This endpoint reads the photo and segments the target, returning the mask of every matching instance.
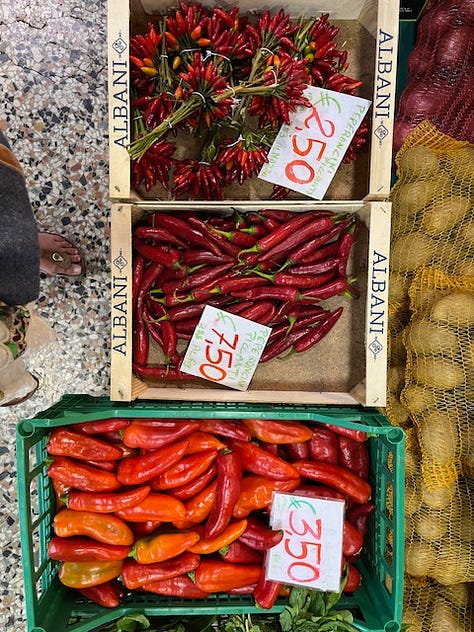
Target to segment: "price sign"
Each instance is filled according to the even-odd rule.
[[[329,499],[319,499],[280,493],[274,493],[270,519],[272,529],[281,529],[285,532],[283,538],[279,544],[269,549],[267,557],[266,578],[287,584],[298,585],[323,591],[339,592],[341,576],[343,521],[344,517],[344,501]]]
[[[369,100],[312,86],[308,86],[304,94],[312,104],[310,108],[300,107],[290,115],[290,124],[282,126],[269,152],[268,161],[261,169],[259,177],[265,180],[304,194],[315,199],[322,199],[326,192],[338,168],[351,141],[370,105]]]
[[[228,312],[206,305],[200,320],[189,343],[181,368],[184,372],[240,390],[247,390],[271,332],[270,328]]]

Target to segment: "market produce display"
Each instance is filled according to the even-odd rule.
[[[474,509],[473,458],[474,435],[472,425],[473,401],[473,309],[474,301],[473,236],[474,146],[441,133],[429,121],[424,121],[409,135],[396,157],[398,180],[392,190],[392,244],[390,270],[389,313],[390,343],[387,406],[386,412],[391,422],[404,428],[407,433],[405,562],[407,574],[405,604],[406,622],[411,623],[414,631],[432,632],[447,629],[459,632],[471,632],[474,622]]]
[[[286,491],[316,498],[337,498],[345,501],[343,548],[344,591],[356,591],[362,579],[356,564],[363,548],[369,517],[376,507],[371,501],[371,486],[368,481],[369,463],[368,437],[364,432],[325,424],[255,419],[111,419],[56,428],[50,433],[46,446],[49,456],[47,473],[56,494],[56,507],[48,549],[49,557],[59,563],[58,576],[61,582],[95,603],[110,608],[117,607],[130,590],[186,598],[204,598],[212,593],[251,594],[262,609],[270,609],[279,596],[288,596],[290,588],[266,579],[263,571],[266,552],[282,540],[284,532],[270,528],[268,511],[274,491]],[[327,604],[325,621],[344,621],[349,626],[336,629],[351,630],[352,615],[328,614],[335,602]]]
[[[470,0],[431,0],[424,11],[418,25],[416,43],[408,58],[407,82],[400,96],[394,126],[394,150],[396,154],[409,133],[424,120],[428,120],[442,132],[460,141],[474,142],[474,100],[471,86],[474,61],[474,3]]]
[[[357,296],[355,280],[348,271],[348,264],[360,223],[356,215],[319,210],[297,213],[282,209],[262,209],[254,212],[213,215],[189,211],[173,215],[161,212],[153,213],[134,227],[133,244],[135,253],[133,273],[134,345],[133,371],[141,378],[152,380],[193,378],[180,370],[184,352],[207,304],[271,327],[272,332],[259,362],[265,362],[292,352],[301,353],[311,348],[332,330],[342,314],[346,298]],[[151,346],[161,349],[161,362],[149,358]],[[342,297],[338,304],[326,302],[335,297]]]
[[[158,184],[177,198],[222,199],[225,188],[233,182],[241,183],[258,174],[282,124],[289,123],[290,114],[299,106],[312,107],[303,92],[310,85],[354,95],[363,83],[348,74],[348,52],[336,40],[340,27],[331,25],[328,13],[313,18],[292,20],[285,10],[262,12],[258,15],[242,15],[238,5],[226,9],[219,7],[207,8],[196,2],[188,3],[181,1],[176,9],[150,23],[146,31],[135,34],[130,41],[134,118],[133,138],[129,151],[132,161],[132,187],[143,186],[148,192]],[[368,125],[365,119],[357,131],[343,159],[345,163],[352,161],[367,141]],[[272,197],[284,198],[290,191],[275,184]],[[304,156],[307,149],[301,149],[299,153]]]

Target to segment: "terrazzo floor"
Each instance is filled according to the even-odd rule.
[[[40,353],[31,354],[25,358],[31,372],[39,379],[40,387],[28,402],[9,408],[0,408],[2,439],[0,443],[0,540],[2,551],[0,566],[0,629],[26,630],[16,493],[15,428],[17,422],[51,406],[65,393],[108,394],[109,304],[109,226],[107,120],[106,3],[102,0],[0,0],[0,43],[1,105],[0,124],[24,170],[34,211],[41,229],[62,234],[73,240],[83,251],[87,267],[86,277],[76,281],[43,277],[36,310],[53,328],[56,338]]]

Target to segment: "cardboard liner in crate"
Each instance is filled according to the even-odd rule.
[[[264,3],[259,0],[241,0],[238,4],[242,14],[257,15],[265,10],[276,11],[283,7],[293,18],[316,17],[328,12],[330,22],[340,29],[337,39],[338,45],[348,52],[349,67],[346,73],[364,83],[357,95],[372,101],[370,131],[367,146],[352,163],[341,165],[324,198],[334,200],[384,199],[390,192],[392,157],[392,145],[397,64],[398,20],[398,3],[394,0],[318,0],[314,1],[300,0],[285,4],[273,1]],[[109,110],[110,196],[116,200],[147,199],[170,201],[170,193],[158,186],[147,193],[142,186],[137,190],[132,189],[128,148],[132,140],[133,121],[130,102],[131,96],[129,53],[130,37],[145,32],[149,21],[177,6],[176,2],[169,0],[108,0],[108,74]],[[235,184],[225,188],[224,195],[227,200],[258,200],[269,199],[273,185],[253,177],[241,185]],[[178,147],[176,156],[180,158],[196,158],[196,148],[184,143]],[[203,0],[202,4],[210,8],[216,4],[209,0]],[[290,199],[301,199],[301,195],[290,192]],[[225,3],[227,8],[235,3]]]
[[[143,202],[135,204],[117,203],[112,205],[111,266],[111,399],[118,401],[131,401],[137,399],[174,399],[192,401],[229,401],[340,404],[360,403],[369,406],[384,406],[386,393],[388,271],[391,203],[387,202],[317,203],[310,206],[302,202],[285,203],[285,208],[302,212],[319,208],[358,214],[362,224],[351,257],[349,274],[357,277],[358,298],[335,297],[327,302],[328,307],[343,305],[343,315],[334,328],[317,345],[305,352],[259,364],[247,391],[238,391],[198,378],[176,382],[171,380],[147,381],[137,378],[132,372],[133,348],[132,279],[132,233],[134,221],[157,209],[156,203]],[[192,203],[192,209],[206,211],[224,211],[222,203]],[[177,212],[191,209],[189,204],[175,204],[166,206],[160,205],[159,211]],[[261,203],[250,203],[231,207],[242,212],[261,209]],[[162,360],[159,349],[151,346],[150,362],[159,364]],[[282,204],[270,203],[265,208],[281,208]]]

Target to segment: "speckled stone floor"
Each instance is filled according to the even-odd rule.
[[[72,239],[83,250],[87,264],[87,277],[76,281],[43,277],[36,311],[54,328],[55,339],[43,352],[26,358],[30,371],[39,378],[40,388],[26,403],[10,408],[0,408],[2,435],[0,442],[0,538],[2,553],[0,567],[0,629],[26,630],[16,494],[15,425],[19,420],[31,417],[50,406],[66,393],[108,394],[109,302],[109,224],[107,118],[106,21],[106,3],[102,0],[0,0],[0,69],[2,93],[0,123],[24,169],[32,203],[40,228],[62,234]]]

